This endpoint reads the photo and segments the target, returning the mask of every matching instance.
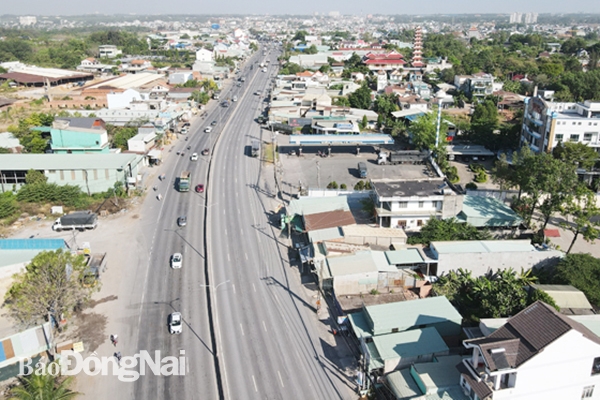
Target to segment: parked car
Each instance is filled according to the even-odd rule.
[[[169,315],[168,327],[169,325],[169,332],[172,334],[178,334],[182,333],[182,316],[180,312],[174,312]]]
[[[204,191],[204,185],[202,184],[198,184],[197,186],[196,184],[195,191],[198,193],[203,193]]]
[[[201,154],[204,156],[208,155],[210,153],[210,149],[206,148],[202,150]]]
[[[187,217],[185,216],[180,216],[179,218],[178,216],[177,222],[178,226],[182,227],[186,226],[187,222]]]
[[[182,267],[182,254],[180,253],[174,253],[171,258],[171,267],[174,269],[178,269]]]
[[[210,133],[212,130],[212,128],[213,127],[209,126],[205,128],[204,131],[206,133]]]
[[[192,153],[191,157],[190,158],[191,161],[197,161],[198,159],[198,154],[196,153]]]

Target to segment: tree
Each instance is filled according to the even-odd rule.
[[[573,247],[580,233],[587,242],[594,241],[600,235],[600,209],[596,204],[596,197],[594,193],[583,185],[579,185],[574,191],[574,193],[568,196],[565,202],[562,206],[561,211],[562,215],[566,217],[566,223],[562,224],[563,228],[570,230],[575,234],[567,251],[568,255]]]
[[[552,283],[559,284],[569,284],[582,291],[590,302],[597,307],[600,306],[600,259],[594,257],[589,254],[569,254],[561,259],[555,268],[552,275]]]
[[[86,286],[86,263],[83,255],[76,256],[69,252],[58,250],[53,252],[49,251],[42,252],[35,256],[26,267],[24,272],[15,275],[13,283],[5,296],[4,306],[8,308],[10,315],[20,323],[26,326],[30,326],[38,323],[43,320],[51,319],[55,323],[61,320],[63,315],[67,315],[77,307],[81,306],[90,298],[92,289]]]
[[[436,146],[437,117],[435,113],[427,113],[420,116],[413,121],[411,123],[408,129],[411,141],[414,145],[421,149],[428,149],[433,150]],[[446,123],[442,121],[440,126],[439,141],[439,145],[445,144],[446,133],[448,128]]]
[[[41,184],[45,184],[47,181],[47,177],[40,171],[33,170],[29,170],[26,175],[26,184],[30,185]]]
[[[560,211],[564,203],[573,192],[577,185],[577,176],[575,172],[575,166],[572,164],[568,164],[550,157],[543,157],[550,161],[547,163],[545,173],[539,177],[542,181],[541,183],[545,192],[545,196],[540,206],[540,210],[544,218],[543,225],[541,229],[545,229],[551,217],[555,212]]]
[[[316,54],[318,53],[318,49],[317,48],[314,44],[304,50],[304,53],[307,54]]]
[[[298,41],[301,43],[305,43],[306,41],[305,37],[309,33],[303,30],[299,30],[291,40],[294,41]]]
[[[365,130],[367,128],[368,124],[368,119],[366,115],[363,115],[363,117],[360,123],[359,122],[359,126],[361,130]]]
[[[561,160],[570,165],[574,165],[578,168],[582,168],[588,170],[588,171],[592,169],[598,161],[598,153],[592,148],[580,142],[575,143],[571,142],[561,143],[560,141],[557,146],[553,149],[552,154],[555,158]]]
[[[9,400],[68,400],[73,399],[82,393],[75,392],[68,388],[73,384],[73,376],[68,377],[56,376],[50,373],[53,370],[60,370],[59,366],[53,364],[52,368],[49,364],[46,368],[46,373],[32,373],[28,375],[22,375],[18,377],[20,385],[11,388],[9,394]]]
[[[432,241],[470,240],[488,240],[491,236],[487,230],[479,230],[470,224],[459,222],[455,218],[445,219],[430,218],[417,235],[408,238],[408,244],[422,244],[429,246]]]
[[[195,90],[191,95],[192,100],[200,104],[206,104],[208,103],[210,99],[210,95],[206,92],[198,90]]]
[[[371,98],[371,91],[367,84],[363,83],[361,87],[354,92],[348,95],[348,99],[350,106],[354,108],[365,109],[370,109],[372,101]]]
[[[488,99],[483,102],[476,105],[471,120],[471,128],[475,136],[474,140],[478,143],[484,145],[488,145],[491,140],[494,131],[498,129],[499,122],[498,115],[498,110],[496,105],[492,100]]]

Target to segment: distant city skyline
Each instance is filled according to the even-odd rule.
[[[102,2],[83,2],[75,0],[63,0],[56,2],[50,2],[46,0],[25,0],[16,2],[6,2],[2,8],[2,14],[45,16],[58,15],[109,14],[167,15],[180,14],[201,15],[205,14],[236,15],[244,14],[251,15],[282,15],[287,14],[296,15],[327,14],[332,11],[337,11],[344,15],[350,14],[355,15],[380,14],[389,15],[407,14],[416,15],[441,14],[463,14],[560,13],[600,13],[600,0],[580,0],[574,3],[557,0],[506,0],[502,1],[482,0],[478,1],[468,0],[430,0],[426,2],[391,2],[382,0],[366,1],[352,1],[333,0],[327,1],[309,0],[301,2],[286,2],[270,0],[255,1],[231,0],[224,2],[194,2],[179,0],[174,0],[167,2],[150,2],[138,0],[123,1],[113,0],[106,0]]]

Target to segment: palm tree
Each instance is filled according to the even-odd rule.
[[[68,400],[73,399],[81,393],[75,392],[69,389],[73,379],[72,377],[62,378],[59,376],[54,376],[49,373],[39,374],[33,373],[29,375],[19,377],[20,386],[16,386],[10,390],[10,400]],[[59,366],[55,366],[55,370],[59,370]]]

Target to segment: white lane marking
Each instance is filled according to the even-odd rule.
[[[252,379],[254,384],[255,390],[257,393],[258,391],[258,387],[257,389],[256,381],[254,375],[252,375]]]
[[[231,261],[229,252],[227,255],[228,261]]]
[[[267,331],[266,325],[264,321],[264,319],[262,322],[264,330],[265,330],[266,333]]]
[[[240,322],[240,327],[242,335],[245,336],[242,324]]]
[[[243,235],[244,233],[242,228],[240,228],[240,234]]]
[[[248,260],[248,257],[246,252],[245,255],[246,260]]]
[[[235,295],[236,293],[235,284],[232,284],[233,289],[234,293]]]
[[[241,213],[239,209],[238,210],[238,215],[241,215]]]
[[[252,285],[255,292],[256,292],[256,288],[254,284],[254,282]]]
[[[278,373],[279,379],[282,387],[285,387],[283,383],[281,375],[279,370],[277,371]]]
[[[224,231],[225,232],[225,236],[227,236],[228,235],[227,230],[226,228]]]

